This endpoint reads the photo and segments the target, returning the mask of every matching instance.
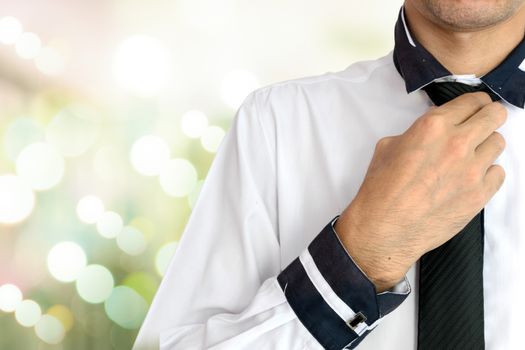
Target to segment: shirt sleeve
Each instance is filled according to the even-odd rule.
[[[326,349],[351,349],[357,346],[365,336],[378,325],[382,317],[388,314],[403,302],[411,291],[410,286],[406,277],[391,289],[381,293],[376,293],[375,286],[349,255],[335,232],[334,226],[339,216],[336,216],[317,236],[303,253],[280,273],[277,279],[286,296],[288,302],[301,322],[318,342]]]
[[[132,349],[244,349],[248,348],[286,350],[353,348],[378,324],[382,317],[399,305],[411,291],[406,278],[390,291],[377,294],[373,285],[345,251],[333,228],[337,216],[323,228],[311,228],[321,231],[300,256],[282,270],[277,211],[277,192],[275,156],[260,118],[256,91],[248,96],[237,112],[230,129],[221,143],[180,241]]]

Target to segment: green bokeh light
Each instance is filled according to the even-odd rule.
[[[133,289],[126,286],[116,286],[113,290],[109,298],[106,300],[104,305],[107,316],[113,321],[120,326],[127,329],[137,329],[141,324],[146,315],[148,309],[148,305],[145,299]]]
[[[161,186],[168,195],[175,197],[184,197],[190,194],[194,189],[198,179],[196,170],[192,163],[185,159],[172,159],[165,163],[160,172],[159,178]]]
[[[162,246],[159,250],[156,256],[155,261],[156,270],[160,276],[164,276],[172,257],[176,250],[178,242],[171,242]]]
[[[53,316],[49,315],[43,315],[35,326],[35,333],[40,339],[46,343],[51,344],[56,344],[60,343],[63,339],[65,335],[65,328],[59,320]]]
[[[63,156],[70,157],[79,156],[88,150],[94,143],[98,134],[98,126],[97,121],[98,117],[96,112],[85,106],[68,106],[60,111],[51,121],[47,126],[46,135],[47,140],[57,147]]]
[[[116,239],[118,247],[127,254],[135,256],[141,254],[145,251],[146,247],[146,241],[144,236],[142,232],[135,228],[131,226],[125,226],[119,234]]]
[[[155,277],[149,274],[142,272],[137,272],[129,275],[123,280],[123,285],[127,286],[133,289],[137,292],[149,303],[151,303],[155,294],[159,284],[159,280]]]
[[[10,160],[14,162],[23,148],[32,143],[36,142],[43,141],[45,136],[43,127],[36,121],[28,117],[19,117],[10,123],[4,135],[4,149]]]
[[[82,299],[89,303],[93,303],[94,304],[104,302],[110,295],[114,286],[114,280],[112,274],[106,267],[99,265],[89,265],[79,273],[76,283],[76,288],[79,295]]]

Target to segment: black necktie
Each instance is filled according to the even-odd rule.
[[[466,349],[471,350],[484,349],[483,269],[484,225],[484,208],[455,236],[446,243],[422,256],[420,260],[419,294],[418,337],[418,350],[431,350]],[[489,92],[493,101],[498,100],[498,96],[489,90],[485,83],[477,87],[455,82],[430,83],[424,89],[435,104],[439,106],[464,93],[479,91]]]

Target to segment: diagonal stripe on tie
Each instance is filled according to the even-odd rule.
[[[484,208],[455,236],[446,243],[422,256],[420,260],[419,288],[418,335],[418,350],[430,350],[467,349],[471,350],[484,349],[483,269],[484,225]],[[432,83],[424,88],[433,102],[439,106],[467,92],[484,91],[489,93],[494,101],[500,98],[483,84],[477,87],[455,82]]]

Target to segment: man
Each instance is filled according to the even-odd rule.
[[[525,247],[524,232],[525,183],[521,180],[525,162],[525,41],[525,0],[406,0],[396,25],[394,52],[375,61],[357,63],[340,72],[280,83],[257,90],[244,101],[214,161],[179,246],[139,334],[135,348],[190,349],[417,349],[522,349],[522,316],[525,311],[524,285]]]

